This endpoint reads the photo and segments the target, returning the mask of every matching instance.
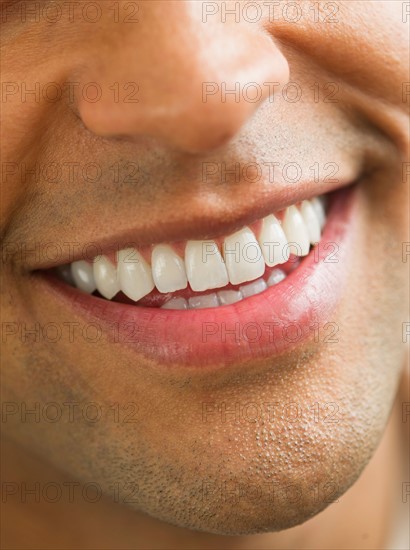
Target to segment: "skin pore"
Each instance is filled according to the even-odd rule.
[[[409,400],[403,369],[402,323],[406,320],[408,268],[402,254],[402,243],[408,242],[408,180],[404,177],[409,145],[409,98],[403,93],[409,80],[408,31],[400,2],[338,1],[337,22],[327,22],[324,3],[300,1],[304,16],[296,25],[279,10],[272,21],[268,3],[259,2],[263,15],[256,23],[221,15],[222,6],[236,3],[214,2],[218,12],[204,19],[203,2],[139,1],[138,22],[123,22],[127,2],[116,2],[121,16],[117,22],[106,9],[97,25],[78,14],[73,24],[67,16],[52,24],[43,17],[23,22],[14,7],[2,22],[1,55],[2,82],[16,83],[1,106],[1,161],[10,170],[2,180],[1,229],[3,248],[1,303],[2,321],[20,329],[3,339],[1,373],[2,401],[18,404],[19,414],[9,414],[2,427],[2,479],[11,482],[95,482],[106,495],[97,503],[63,497],[59,503],[23,504],[18,495],[3,504],[3,516],[8,518],[3,543],[6,548],[383,548],[391,528],[390,502],[401,491],[403,446],[402,403]],[[272,163],[298,163],[303,175],[298,185],[311,186],[313,164],[336,163],[340,182],[357,181],[348,257],[343,294],[329,322],[338,326],[337,341],[329,343],[322,334],[284,354],[202,371],[192,366],[180,369],[104,337],[93,344],[77,331],[87,319],[65,308],[51,292],[45,292],[35,272],[37,255],[16,253],[49,243],[94,243],[132,232],[144,244],[166,242],[170,231],[195,239],[202,219],[208,220],[210,237],[221,219],[234,227],[250,208],[272,192],[270,181],[203,180],[203,163]],[[123,419],[128,404],[136,404],[134,422],[117,422],[111,413],[94,423],[77,413],[58,422],[21,420],[21,407],[50,403],[97,403],[106,413],[118,402]],[[263,91],[257,102],[215,94],[203,102],[203,83],[224,81],[228,90],[255,81]],[[72,339],[66,333],[56,341],[21,337],[20,328],[37,325],[77,323]],[[255,421],[211,411],[204,420],[204,405],[223,404],[231,411],[250,403],[266,411],[266,403],[275,405],[275,416],[265,414]],[[57,83],[65,91],[57,102],[20,94],[24,83],[32,90],[36,84]],[[33,169],[54,163],[63,171],[58,181],[35,176]],[[304,92],[297,102],[285,100],[280,90],[291,80]],[[83,87],[96,81],[104,92],[98,102],[88,100]],[[129,82],[138,83],[138,104],[122,101]],[[102,169],[98,182],[84,175],[83,167],[94,162]],[[337,102],[323,101],[327,83],[337,83]],[[288,403],[296,403],[304,413],[298,423],[286,413]],[[131,162],[138,163],[138,179],[125,178]],[[123,506],[123,498],[137,485],[133,502]],[[285,187],[284,174],[278,171],[273,186]],[[111,88],[118,81],[121,100],[116,103]],[[119,487],[121,504],[112,500]],[[266,82],[278,83],[272,94]]]

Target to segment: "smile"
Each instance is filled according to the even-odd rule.
[[[351,186],[320,196],[312,197],[274,212],[231,233],[214,239],[182,241],[145,246],[122,246],[90,259],[83,259],[37,272],[36,282],[42,286],[41,291],[50,293],[75,315],[100,323],[110,341],[123,343],[143,355],[164,363],[168,367],[174,363],[195,367],[228,365],[240,361],[281,354],[318,335],[319,330],[324,338],[332,322],[332,314],[342,295],[347,269],[346,252],[352,231],[352,215],[356,186]]]
[[[308,255],[312,246],[319,244],[326,217],[323,197],[315,197],[266,217],[226,237],[215,240],[189,241],[172,245],[160,244],[142,251],[134,248],[125,248],[110,256],[100,255],[90,261],[80,260],[58,268],[57,273],[65,282],[89,294],[96,292],[104,299],[122,301],[128,298],[130,302],[140,306],[187,310],[218,307],[232,304],[260,293],[284,280],[300,263],[300,258]]]

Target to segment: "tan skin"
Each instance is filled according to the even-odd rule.
[[[74,344],[64,337],[56,343],[7,338],[2,353],[2,391],[6,402],[97,402],[106,410],[113,403],[138,403],[137,423],[120,424],[108,419],[91,425],[85,421],[21,422],[19,415],[11,415],[3,425],[4,481],[97,481],[107,495],[97,505],[64,499],[58,504],[24,505],[11,497],[2,514],[8,519],[2,543],[7,548],[383,548],[391,526],[389,498],[397,498],[408,435],[401,421],[402,402],[408,401],[408,380],[403,374],[402,322],[406,319],[407,266],[402,260],[402,243],[408,241],[408,184],[402,176],[402,164],[408,160],[409,135],[408,102],[403,101],[403,83],[409,81],[407,31],[400,2],[340,2],[336,23],[314,22],[313,11],[298,26],[280,18],[270,23],[266,6],[258,24],[212,16],[203,24],[200,2],[179,1],[141,2],[137,24],[117,23],[105,14],[97,26],[83,20],[21,24],[17,17],[2,23],[2,82],[39,82],[99,82],[104,90],[114,82],[139,84],[139,104],[114,103],[111,98],[90,104],[75,90],[74,101],[22,101],[18,93],[2,105],[1,160],[31,166],[55,162],[99,163],[104,175],[98,183],[89,183],[80,174],[68,185],[12,175],[2,185],[2,237],[7,243],[103,241],[122,231],[165,242],[168,223],[181,224],[190,239],[200,218],[238,220],[249,204],[249,182],[216,184],[200,180],[203,160],[219,162],[298,161],[306,174],[312,163],[336,162],[343,174],[367,175],[359,185],[354,246],[346,290],[332,321],[340,327],[339,341],[333,346],[320,341],[254,364],[201,375],[189,369],[174,371],[105,340],[93,345],[76,336]],[[23,260],[12,254],[2,265],[2,321],[19,323],[84,322],[65,313],[54,299],[44,298]],[[281,414],[270,425],[201,420],[203,402],[300,404],[307,410],[314,404],[337,403],[338,423],[329,423],[308,417],[304,423],[292,423]],[[316,83],[338,82],[338,103],[311,100],[270,102],[266,89],[259,102],[202,100],[202,82],[278,82],[283,86],[290,78],[306,90]],[[228,480],[262,487],[273,478],[281,490],[291,482],[302,496],[291,504],[280,489],[275,503],[243,497],[235,504],[212,497],[204,501],[200,489],[208,479],[219,485]],[[142,173],[137,185],[113,184],[110,166],[137,160]],[[129,507],[112,502],[114,484],[138,483],[137,500]],[[333,486],[334,505],[311,489]],[[270,192],[262,180],[252,187],[252,197]],[[306,14],[314,3],[301,2]]]

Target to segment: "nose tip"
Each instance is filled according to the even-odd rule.
[[[204,153],[222,146],[236,135],[259,107],[289,79],[289,67],[286,59],[271,37],[264,32],[246,28],[236,29],[226,28],[221,24],[216,31],[190,24],[185,26],[179,21],[173,24],[173,40],[171,44],[166,27],[158,40],[158,33],[148,32],[141,33],[145,40],[140,39],[138,32],[132,34],[128,31],[110,48],[110,52],[84,72],[84,79],[93,79],[101,83],[102,93],[98,101],[88,101],[82,94],[77,103],[79,113],[85,126],[94,133],[106,137],[126,137],[133,139],[144,135],[156,138],[171,148],[190,153]],[[113,81],[117,87],[113,91]]]

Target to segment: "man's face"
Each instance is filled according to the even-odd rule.
[[[3,1],[2,38],[2,274],[3,350],[2,381],[5,401],[10,402],[5,426],[11,436],[79,479],[97,481],[108,494],[135,483],[132,507],[181,526],[229,534],[283,529],[305,521],[347,490],[365,467],[379,441],[394,398],[401,369],[402,351],[400,344],[405,311],[408,163],[409,128],[408,15],[403,2],[205,2],[165,1],[78,3],[42,1],[37,5]],[[259,238],[264,218],[273,213],[298,243],[297,214],[287,208],[325,194],[328,213],[319,244],[299,261],[286,263],[285,278],[262,292],[226,306],[185,309],[160,308],[174,293],[152,291],[146,274],[135,286],[126,276],[143,276],[124,267],[121,277],[124,293],[109,299],[74,288],[51,273],[56,267],[83,260],[90,262],[102,251],[116,265],[131,242],[151,270],[153,247],[169,243],[189,272],[187,241],[215,240],[228,266],[226,243],[243,246],[246,234]],[[223,291],[223,283],[210,283],[206,257],[189,276],[208,285],[207,292],[193,290],[185,303]],[[263,276],[256,272],[237,283],[238,259],[233,254],[229,274],[231,292]],[[23,411],[39,406],[40,422]],[[51,422],[50,402],[60,419]]]

